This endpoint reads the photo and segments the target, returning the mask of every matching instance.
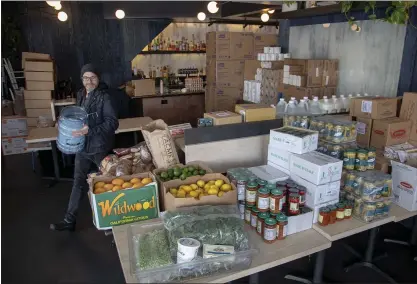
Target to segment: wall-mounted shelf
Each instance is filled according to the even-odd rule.
[[[207,52],[205,51],[143,51],[139,54],[145,55],[160,54],[204,54]]]

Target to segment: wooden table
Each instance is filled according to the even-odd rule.
[[[254,256],[250,267],[244,270],[221,273],[209,277],[205,277],[189,280],[193,283],[223,283],[231,281],[250,275],[255,274],[264,270],[295,260],[323,250],[327,249],[331,246],[331,242],[314,230],[311,229],[289,236],[284,240],[269,244],[264,243],[260,237],[249,226],[245,225],[249,233],[249,238],[251,242],[260,252]],[[120,260],[122,269],[127,283],[136,283],[137,281],[131,272],[129,258],[128,236],[127,231],[128,225],[113,227],[113,234]]]
[[[416,216],[417,216],[417,211],[409,211],[395,204],[392,204],[390,210],[390,216],[394,216],[394,222],[399,222],[406,219]]]

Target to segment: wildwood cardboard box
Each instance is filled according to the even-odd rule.
[[[51,106],[51,100],[37,100],[39,99],[34,100],[30,99],[26,99],[24,103],[25,103],[25,108],[28,109],[43,109],[50,108]]]
[[[28,60],[50,60],[51,58],[49,54],[36,53],[30,52],[22,52],[22,69],[25,69],[25,61]]]
[[[236,113],[229,111],[218,111],[216,112],[204,113],[204,118],[209,118],[213,119],[213,125],[223,125],[228,124],[241,123],[242,121],[242,116]]]
[[[11,116],[7,117],[2,117],[1,120],[2,120],[1,127],[1,135],[3,138],[8,137],[12,137],[27,136],[28,132],[27,121],[25,117],[14,116]]]
[[[153,79],[142,79],[140,80],[133,80],[132,83],[135,89],[134,94],[136,96],[155,95],[156,95],[155,86],[155,80]]]
[[[240,59],[254,59],[254,38],[253,33],[239,32],[209,32],[206,34],[207,50],[207,59],[227,60]]]
[[[398,99],[394,98],[374,97],[376,98],[368,97],[363,98],[355,98],[351,99],[350,114],[352,116],[360,117],[364,118],[381,119],[393,117],[396,117]]]
[[[311,208],[316,206],[336,199],[339,197],[340,187],[340,180],[320,185],[316,185],[295,174],[291,172],[291,179],[300,185],[304,186],[307,190],[306,195],[306,205]]]
[[[263,53],[264,51],[264,47],[271,46],[277,46],[278,44],[278,35],[276,34],[259,34],[255,33],[254,36],[254,46],[255,44],[254,50],[255,57],[258,53]]]
[[[37,72],[25,71],[24,74],[25,80],[30,81],[48,81],[53,82],[54,80],[54,73],[52,72]]]
[[[357,138],[356,140],[357,144],[363,147],[369,147],[371,139],[372,127],[373,122],[374,120],[370,118],[362,118],[358,117],[353,119],[357,120],[356,121]]]
[[[393,184],[394,202],[398,205],[410,211],[417,211],[417,168],[401,163],[395,161],[391,161],[392,165],[392,178]]]
[[[412,122],[412,126],[410,135],[409,139],[415,141],[417,140],[417,93],[406,92],[403,96],[401,108],[399,117],[406,120],[410,120]]]
[[[199,199],[193,198],[177,198],[172,195],[169,191],[170,188],[178,188],[182,185],[186,185],[196,183],[199,179],[207,182],[211,180],[222,180],[226,183],[231,183],[223,174],[214,173],[201,176],[190,177],[184,180],[174,180],[163,183],[163,191],[164,195],[163,200],[164,206],[164,210],[173,211],[178,208],[184,207],[204,205],[222,205],[237,204],[237,189],[232,183],[232,191],[224,192],[223,196],[219,197],[216,195],[211,195],[203,196]]]
[[[40,91],[24,90],[24,96],[25,100],[31,99],[34,100],[51,100],[52,96],[52,94],[50,90],[48,91]]]
[[[270,144],[268,147],[268,155],[267,160],[287,170],[289,170],[290,166],[291,152],[279,149],[279,148],[274,147]]]
[[[48,72],[53,72],[54,70],[53,65],[53,61],[49,60],[26,60],[25,63],[25,68],[24,66],[25,71],[29,71]]]
[[[2,151],[3,155],[10,155],[17,154],[26,153],[28,146],[26,142],[26,138],[24,137],[15,137],[13,138],[2,138]]]
[[[223,87],[228,87],[243,88],[244,80],[244,74],[245,60],[218,60],[216,61],[211,61],[207,66],[207,78],[208,84],[213,84],[214,82],[216,86]]]
[[[100,176],[94,177],[88,180],[89,186],[89,190],[88,194],[93,214],[93,222],[97,229],[102,230],[110,229],[111,227],[135,222],[158,218],[159,214],[158,187],[154,176],[149,172],[137,174],[117,177],[127,181],[129,181],[133,178],[151,178],[153,181],[140,188],[134,189],[127,189],[96,194],[94,192],[94,185],[98,182],[103,182],[107,183],[112,181],[115,177],[110,177]]]
[[[384,119],[374,120],[372,128],[371,140],[370,145],[378,149],[382,149],[386,146],[394,145],[403,143],[408,141],[410,135],[411,125],[412,124],[410,120],[404,120],[400,118],[394,117]]]
[[[250,122],[267,120],[271,120],[276,118],[276,112],[275,108],[273,108],[267,105],[257,104],[237,104],[235,107],[235,112],[241,115],[242,117],[243,122]]]
[[[291,155],[290,166],[290,173],[297,175],[310,182],[317,185],[325,184],[330,182],[339,181],[341,178],[343,166],[343,161],[315,151],[307,153],[301,155],[295,154]]]
[[[317,149],[318,143],[318,132],[310,130],[297,128],[293,127],[281,127],[283,128],[271,129],[270,132],[270,138],[269,142],[270,146],[289,151],[292,153],[301,154],[313,151]],[[301,131],[305,133],[305,137],[299,137],[286,132],[289,131]]]
[[[26,83],[26,90],[32,90],[47,91],[54,90],[55,85],[53,81],[30,81],[26,80],[25,85]]]
[[[244,80],[253,80],[255,77],[257,69],[261,67],[261,63],[257,60],[245,60],[244,67]]]

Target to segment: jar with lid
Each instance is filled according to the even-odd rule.
[[[271,192],[273,189],[276,189],[276,186],[273,184],[268,183],[265,187],[266,188]]]
[[[265,219],[270,217],[269,213],[267,212],[261,212],[258,214],[257,223],[257,234],[263,236],[264,223]]]
[[[264,227],[263,238],[266,243],[272,243],[276,241],[277,237],[277,222],[275,219],[271,218],[266,218],[264,222]]]
[[[248,224],[252,223],[251,222],[251,213],[253,206],[254,205],[246,205],[245,210],[245,222]]]
[[[246,204],[251,205],[256,205],[256,196],[258,188],[258,184],[256,182],[252,181],[246,185]]]
[[[329,224],[330,220],[330,212],[331,212],[329,208],[327,207],[323,207],[319,209],[319,214],[318,221],[319,225],[323,226],[327,226]]]
[[[306,188],[302,186],[303,187],[299,187],[298,189],[300,197],[299,203],[300,201],[300,207],[304,207],[306,202]]]
[[[336,217],[337,211],[337,207],[334,205],[330,205],[331,206],[328,206],[329,211],[330,209],[330,215],[329,224],[333,224],[335,223],[337,219]]]
[[[269,205],[270,212],[274,213],[278,213],[282,211],[283,199],[283,193],[281,190],[277,189],[273,189],[271,192],[270,199],[270,207]]]
[[[345,207],[344,203],[340,202],[342,203],[338,203],[337,206],[336,219],[337,221],[341,221],[344,220],[344,215]]]
[[[254,206],[252,208],[251,215],[251,219],[250,224],[253,229],[256,229],[257,227],[257,218],[259,213],[260,213],[258,209]]]
[[[257,178],[257,182],[259,186],[259,188],[263,187],[267,187],[266,186],[268,183],[266,180],[258,179]]]
[[[293,187],[291,189],[290,187],[287,191],[287,201],[289,204],[289,196],[292,194],[297,194],[298,196],[298,192],[299,192],[297,188]]]
[[[241,175],[236,177],[236,185],[238,197],[238,200],[245,200],[245,193],[247,188],[248,180],[246,176]]]
[[[287,198],[287,189],[284,185],[284,187],[279,186],[281,187],[277,187],[278,190],[282,191],[283,196],[282,199],[282,203],[283,205],[286,204]]]
[[[285,187],[286,186],[286,182],[284,181],[277,181],[276,183],[276,187]]]
[[[270,193],[268,189],[263,187],[259,189],[257,193],[257,197],[256,201],[257,209],[261,212],[266,212],[269,210],[270,202]]]
[[[277,219],[277,239],[280,240],[285,239],[286,235],[287,235],[288,217],[282,213],[281,213],[277,216],[276,221]]]
[[[353,207],[352,202],[346,202],[345,204],[344,215],[344,219],[350,219],[352,216],[352,211]]]
[[[290,215],[297,215],[300,213],[299,204],[299,194],[295,193],[291,193],[289,196],[289,209],[288,211]]]
[[[250,176],[249,179],[250,182],[256,182],[257,183],[258,178],[255,176]]]

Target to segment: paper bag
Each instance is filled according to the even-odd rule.
[[[168,129],[167,124],[163,120],[159,119],[151,122],[149,124],[142,128],[142,133],[146,143],[152,155],[154,165],[158,168],[167,168],[174,165],[178,164],[179,162],[178,156],[176,150],[175,144]]]

